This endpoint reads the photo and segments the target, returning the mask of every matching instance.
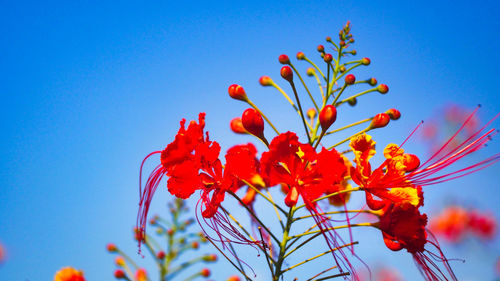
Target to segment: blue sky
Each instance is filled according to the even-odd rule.
[[[160,1],[156,3],[60,1],[39,2],[18,1],[0,4],[0,87],[1,101],[0,178],[0,240],[9,250],[9,260],[0,269],[0,280],[49,280],[61,266],[72,265],[85,271],[88,280],[112,280],[112,257],[104,251],[105,243],[113,241],[133,253],[136,248],[129,234],[136,217],[138,170],[140,162],[147,153],[162,148],[174,138],[180,118],[194,119],[200,111],[207,112],[207,128],[225,149],[235,144],[254,140],[248,137],[233,136],[228,129],[229,120],[243,111],[246,106],[227,97],[227,86],[234,83],[242,84],[255,102],[274,120],[280,120],[282,129],[300,130],[300,125],[277,94],[270,89],[260,87],[257,82],[260,75],[270,75],[280,82],[278,56],[285,52],[292,57],[299,50],[314,58],[316,45],[323,44],[327,35],[334,37],[345,22],[351,19],[358,55],[372,58],[372,65],[359,71],[359,77],[373,76],[390,87],[389,95],[367,97],[366,101],[338,118],[358,120],[395,106],[402,111],[403,118],[383,131],[374,133],[382,142],[400,142],[419,121],[430,116],[435,108],[451,100],[472,108],[481,103],[480,117],[485,121],[499,111],[498,87],[500,41],[498,37],[500,4],[495,1],[416,2],[388,1],[377,3],[370,1],[290,1],[234,2]],[[428,188],[427,209],[438,208],[452,196],[491,210],[500,216],[497,165],[467,178]],[[497,241],[491,245],[452,250],[452,257],[471,256],[464,265],[456,263],[456,271],[463,280],[492,280],[494,255],[480,255],[486,248],[499,249]],[[391,257],[412,280],[416,280],[412,262],[404,253],[391,253],[378,244],[381,254]],[[158,193],[152,212],[165,213],[164,203],[168,197],[164,187]],[[499,151],[498,141],[472,159],[480,159]],[[368,261],[378,258],[374,251],[364,250]],[[378,233],[372,232],[370,238],[381,240]],[[412,148],[422,153],[416,141]]]

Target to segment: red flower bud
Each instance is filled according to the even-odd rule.
[[[292,69],[288,66],[283,66],[281,69],[280,73],[282,77],[283,78],[291,83],[292,81],[293,83],[293,73]]]
[[[332,62],[333,58],[331,54],[325,54],[323,58],[325,62],[330,63]]]
[[[238,276],[234,275],[232,276],[231,276],[225,281],[241,281],[241,280]]]
[[[273,80],[268,76],[262,76],[261,78],[260,76],[259,83],[263,86],[272,86],[273,82]]]
[[[369,58],[365,57],[366,58],[362,58],[361,63],[364,65],[370,65],[371,61]]]
[[[369,84],[369,85],[373,86],[377,85],[378,81],[374,78],[370,78],[368,82]]]
[[[353,55],[356,55],[357,53],[357,51],[356,50],[352,50],[350,53]]]
[[[322,130],[325,131],[336,121],[337,116],[337,112],[336,108],[332,105],[326,105],[321,111],[319,115],[319,119]]]
[[[292,207],[295,206],[298,200],[298,195],[299,195],[297,190],[296,187],[292,187],[289,191],[285,198],[285,203],[288,207]]]
[[[390,119],[389,115],[385,113],[380,113],[376,115],[375,116],[370,125],[370,127],[371,129],[384,127],[389,123]]]
[[[344,47],[346,43],[344,43],[346,42],[342,40],[341,42],[340,40],[340,46],[343,47]]]
[[[329,36],[327,37],[326,38],[327,43],[328,42],[332,42],[332,40],[330,36]]]
[[[166,254],[164,251],[159,251],[157,254],[157,258],[161,260],[165,258]]]
[[[262,117],[260,113],[256,110],[252,108],[249,108],[244,111],[242,115],[242,123],[244,128],[250,133],[258,137],[262,137],[263,136],[264,126],[264,122]]]
[[[120,269],[116,269],[118,270],[115,270],[114,275],[115,278],[120,279],[124,279],[125,277],[126,276],[124,271]]]
[[[194,249],[198,249],[199,247],[199,243],[196,241],[194,241],[191,243],[191,247]]]
[[[401,114],[399,110],[393,108],[388,110],[384,113],[387,113],[389,116],[391,120],[398,120],[401,116]]]
[[[323,45],[318,45],[317,47],[317,51],[323,53],[325,48],[324,47]]]
[[[284,54],[283,54],[278,57],[280,58],[278,58],[280,63],[283,64],[290,64],[290,61],[288,56]]]
[[[298,60],[302,60],[305,59],[305,54],[302,52],[298,52],[296,56]]]
[[[203,261],[209,262],[213,262],[217,261],[218,258],[217,255],[213,254],[209,254],[202,257]]]
[[[112,243],[108,243],[106,247],[108,252],[113,253],[113,252],[117,252],[118,249],[116,245]]]
[[[233,84],[229,86],[228,91],[229,95],[234,99],[244,101],[248,100],[247,99],[246,93],[243,87],[239,85],[235,84]]]
[[[246,134],[248,133],[243,126],[242,122],[241,117],[234,117],[230,122],[230,127],[233,132],[239,134]]]
[[[354,38],[350,38],[349,41],[349,43],[354,43],[355,42]]]
[[[385,84],[380,84],[377,88],[378,92],[380,92],[382,94],[386,94],[389,90],[388,86]]]
[[[209,277],[211,275],[211,271],[207,268],[203,268],[200,272],[200,275],[204,277]]]
[[[352,74],[348,74],[345,78],[345,84],[350,85],[354,84],[356,80],[355,76]]]
[[[343,65],[339,67],[339,71],[342,73],[346,71],[345,65],[344,67]]]

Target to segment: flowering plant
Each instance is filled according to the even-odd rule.
[[[449,145],[472,119],[475,112],[468,116],[456,133],[427,160],[422,161],[414,154],[406,153],[402,147],[416,129],[400,145],[390,144],[383,149],[384,161],[378,165],[373,163],[377,142],[367,133],[400,118],[401,113],[394,108],[348,125],[331,129],[337,118],[337,111],[356,104],[365,95],[375,92],[386,94],[390,90],[386,84],[379,84],[375,78],[359,80],[351,73],[358,67],[370,65],[370,59],[344,61],[358,52],[351,49],[354,41],[349,21],[339,32],[339,42],[334,42],[330,36],[326,38],[327,44],[316,47],[324,63],[322,68],[300,51],[296,58],[309,64],[306,74],[317,83],[319,94],[314,95],[300,73],[287,55],[279,55],[281,77],[288,83],[294,98],[268,76],[262,76],[259,81],[262,86],[273,87],[286,99],[298,116],[304,138],[301,142],[296,132],[280,130],[249,97],[242,86],[234,84],[227,89],[230,97],[251,106],[231,122],[231,129],[236,133],[253,135],[268,148],[258,157],[256,146],[250,143],[233,146],[225,153],[225,164],[219,159],[221,147],[218,142],[210,139],[205,129],[205,113],[200,113],[197,121],[192,121],[186,126],[186,120],[182,120],[176,138],[162,150],[155,151],[146,156],[142,164],[154,155],[160,154],[160,162],[148,177],[144,187],[140,184],[140,205],[137,221],[139,246],[146,241],[146,224],[150,203],[163,178],[168,176],[167,187],[169,192],[179,199],[198,198],[196,217],[207,238],[248,281],[254,279],[250,264],[240,258],[232,244],[249,245],[263,254],[269,269],[269,280],[280,280],[305,264],[327,255],[331,256],[332,264],[319,273],[312,273],[308,280],[325,280],[339,277],[360,279],[351,260],[358,259],[354,249],[358,242],[354,240],[351,229],[355,227],[367,227],[379,229],[386,247],[394,251],[406,250],[411,255],[426,280],[457,280],[436,239],[427,229],[427,215],[420,212],[424,199],[422,187],[461,177],[491,165],[500,159],[499,153],[471,166],[456,168],[451,172],[442,171],[468,155],[484,147],[496,130],[486,128],[492,121],[479,128],[468,138],[449,149]],[[323,239],[327,249],[289,267],[291,256],[319,237]],[[256,199],[265,201],[276,215],[276,224],[270,225],[264,218],[267,214],[255,208]],[[228,199],[237,201],[250,218],[247,225],[225,205]],[[362,193],[367,203],[360,208],[351,209],[346,206],[354,193]],[[367,126],[344,139],[334,139],[337,133],[362,125]],[[356,222],[352,221],[360,212],[377,218],[374,222]],[[347,93],[364,86],[370,87],[355,94],[345,97]],[[303,111],[304,97],[308,99],[313,108]],[[299,96],[298,80],[306,93]],[[303,222],[308,220],[313,226],[304,228]],[[265,123],[272,129],[265,133]],[[346,229],[346,235],[341,234],[341,229]]]

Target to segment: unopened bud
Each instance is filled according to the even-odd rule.
[[[318,112],[314,109],[316,108],[311,108],[307,110],[306,115],[309,119],[314,119],[316,117],[317,113]]]
[[[114,276],[115,278],[120,279],[124,279],[126,276],[125,272],[123,270],[119,269],[117,269],[116,271],[115,269]]]
[[[117,256],[115,259],[115,264],[120,267],[123,267],[125,265],[125,261],[123,257],[121,256]]]
[[[208,262],[213,262],[217,261],[218,258],[217,255],[213,254],[210,254],[206,255],[202,257],[203,261]]]
[[[232,276],[231,276],[225,281],[241,281],[241,280],[238,276],[234,275]]]
[[[235,84],[233,84],[229,86],[228,91],[229,95],[234,99],[243,101],[247,101],[248,99],[245,91],[243,87],[239,85]]]
[[[341,41],[340,42],[340,46],[343,47],[346,45],[345,41],[343,40]]]
[[[309,67],[308,69],[307,67],[306,74],[309,76],[313,76],[315,72],[315,69],[313,67]]]
[[[388,110],[384,113],[388,114],[391,120],[398,120],[401,116],[401,114],[399,110],[392,108]]]
[[[194,249],[198,249],[199,247],[199,243],[196,241],[194,241],[191,243],[191,247]]]
[[[350,38],[349,41],[349,43],[354,43],[355,42],[354,38]]]
[[[296,187],[292,187],[288,192],[285,198],[285,203],[288,207],[292,207],[295,206],[298,200],[298,195],[299,195],[297,190]]]
[[[280,58],[278,58],[280,63],[283,64],[290,64],[290,61],[288,56],[284,54],[283,54],[278,57]]]
[[[272,86],[273,84],[273,80],[268,76],[262,76],[261,78],[260,76],[259,83],[263,86]]]
[[[305,58],[305,54],[302,52],[298,52],[296,56],[298,60],[304,60]]]
[[[370,124],[370,128],[372,129],[384,127],[389,123],[390,119],[389,115],[385,113],[380,113],[376,115],[375,116]]]
[[[355,76],[352,74],[348,74],[345,78],[345,84],[350,85],[354,84],[356,80]]]
[[[377,85],[378,81],[374,78],[370,78],[368,82],[369,84],[369,85],[373,86]]]
[[[368,66],[366,65],[370,65],[371,61],[369,58],[365,57],[366,58],[362,58],[361,62],[362,64]]]
[[[326,63],[331,63],[333,59],[333,56],[330,54],[325,54],[323,58]]]
[[[211,275],[211,271],[207,268],[203,268],[200,272],[200,275],[204,277],[209,277]]]
[[[389,90],[388,86],[385,84],[381,84],[377,87],[377,91],[381,93],[382,94],[386,94]]]
[[[350,106],[355,106],[357,104],[357,100],[356,98],[352,98],[348,100],[347,101]]]
[[[357,51],[356,50],[352,50],[350,53],[355,56],[357,53]]]
[[[233,132],[239,134],[246,134],[248,133],[243,126],[242,122],[241,117],[234,117],[230,122],[230,127]]]
[[[325,131],[336,121],[337,116],[337,112],[336,108],[332,105],[326,105],[321,111],[319,115],[319,119],[322,130]]]
[[[293,82],[293,73],[292,69],[288,66],[283,66],[280,71],[281,76],[286,80],[291,83]]]
[[[159,251],[157,254],[157,258],[161,260],[162,260],[166,257],[166,253],[163,251]]]
[[[339,71],[342,73],[346,71],[346,69],[344,65],[343,65],[339,67]]]
[[[118,249],[116,245],[112,243],[108,243],[106,247],[108,252],[113,253],[113,252],[117,252]]]
[[[242,115],[242,123],[244,128],[250,133],[258,137],[262,137],[263,136],[264,126],[264,122],[262,117],[260,113],[256,110],[252,108],[249,108],[244,111]]]
[[[332,42],[332,40],[330,36],[329,36],[327,37],[326,38],[327,43],[328,42]]]
[[[323,53],[325,49],[323,45],[318,45],[317,47],[317,51]]]

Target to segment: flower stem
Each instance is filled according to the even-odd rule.
[[[278,130],[276,128],[263,112],[249,99],[247,99],[246,102],[257,111],[262,115],[262,116],[278,135],[280,134]]]

